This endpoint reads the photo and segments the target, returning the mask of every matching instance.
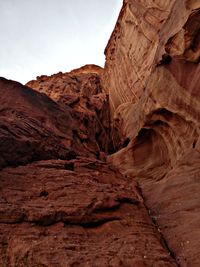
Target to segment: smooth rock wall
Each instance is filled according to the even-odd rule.
[[[106,57],[105,71],[103,75],[103,82],[104,90],[109,92],[112,123],[112,136],[116,153],[112,154],[109,159],[120,171],[138,181],[146,203],[151,212],[153,218],[165,238],[170,250],[174,253],[177,263],[181,266],[187,266],[196,267],[200,265],[199,248],[200,235],[198,223],[200,219],[200,201],[198,197],[200,190],[199,182],[200,178],[199,138],[200,134],[200,69],[199,65],[200,45],[200,1],[154,1],[146,0],[140,1],[128,0],[124,3],[115,28],[105,51]]]

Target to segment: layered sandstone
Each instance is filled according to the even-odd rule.
[[[83,68],[68,74],[57,74],[52,77],[41,76],[38,81],[33,81],[28,84],[38,91],[33,90],[18,83],[7,80],[3,78],[0,79],[0,101],[1,105],[0,116],[0,133],[1,139],[0,148],[1,152],[0,157],[0,168],[9,165],[25,164],[35,160],[59,158],[60,159],[73,158],[79,155],[101,157],[102,152],[107,153],[112,147],[112,142],[109,141],[109,125],[110,121],[109,116],[108,99],[107,95],[102,92],[99,75],[94,72],[90,73]],[[94,67],[94,71],[99,72],[100,68]],[[91,65],[86,68],[91,71]],[[48,94],[51,98],[47,97]]]
[[[200,23],[200,0],[125,0],[115,28],[106,48],[106,60],[105,69],[92,65],[87,65],[67,73],[58,73],[51,76],[42,75],[25,86],[0,77],[0,247],[0,267],[67,267],[84,266],[169,267],[173,266],[190,267],[200,267],[199,249],[200,191],[200,100],[199,85]]]
[[[60,72],[51,76],[47,76],[43,75],[34,80],[27,83],[27,86],[39,92],[44,93],[59,104],[64,104],[65,106],[69,106],[83,116],[85,120],[85,128],[81,130],[84,137],[88,135],[87,131],[95,130],[96,141],[99,145],[101,149],[107,153],[112,151],[112,142],[110,136],[110,112],[108,99],[108,95],[102,91],[101,78],[103,70],[101,67],[94,65],[86,65],[82,67],[74,70],[68,73],[64,73]]]
[[[117,166],[122,173],[130,175],[139,183],[146,203],[151,212],[153,219],[166,239],[169,249],[173,252],[178,264],[182,266],[196,267],[200,265],[199,248],[200,234],[199,230],[200,208],[199,194],[200,190],[199,180],[200,166],[200,95],[199,91],[200,79],[199,57],[200,53],[200,1],[154,1],[144,0],[140,1],[128,0],[124,3],[115,28],[105,51],[106,55],[106,63],[103,82],[105,90],[109,93],[112,116],[112,135],[115,148],[117,152],[109,157],[110,162]]]
[[[81,73],[77,71],[64,76],[59,74],[53,76],[55,82],[51,81],[52,77],[46,77],[46,84],[41,83],[46,94],[38,92],[30,88],[9,80],[1,79],[0,89],[1,93],[0,101],[2,108],[0,112],[1,132],[1,141],[0,145],[2,164],[0,174],[0,266],[9,267],[39,267],[110,266],[155,266],[172,267],[177,265],[163,237],[150,217],[149,212],[144,203],[136,182],[130,178],[123,176],[104,160],[109,147],[108,138],[109,110],[105,110],[107,98],[101,91],[99,80],[95,73],[85,73]],[[64,93],[62,87],[56,91],[52,86],[65,83],[68,88]],[[66,102],[66,98],[75,95],[80,99],[74,103]],[[59,96],[56,103],[46,95],[50,92]],[[74,79],[76,83],[71,85],[69,79]],[[39,86],[40,82],[36,81],[31,83]],[[79,94],[74,91],[80,89]]]

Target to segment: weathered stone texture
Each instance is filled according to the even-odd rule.
[[[106,57],[105,69],[90,64],[70,72],[38,77],[24,86],[18,83],[0,77],[0,267],[73,267],[78,266],[121,267],[200,267],[200,261],[200,198],[200,90],[199,62],[200,50],[200,0],[125,0],[116,25],[105,51]]]
[[[105,162],[81,157],[70,161],[56,160],[42,161],[15,168],[6,168],[1,171],[0,190],[0,266],[46,266],[50,267],[58,266],[62,267],[75,266],[135,266],[158,266],[169,267],[176,266],[175,261],[171,258],[162,242],[162,238],[150,218],[141,198],[134,181],[125,178],[110,167]]]
[[[199,181],[200,177],[199,139],[200,133],[200,69],[199,65],[200,43],[200,1],[153,1],[145,0],[141,1],[127,0],[123,5],[118,21],[105,51],[106,55],[106,63],[103,78],[104,89],[109,93],[112,116],[112,136],[116,152],[108,158],[122,173],[132,176],[140,185],[146,204],[151,211],[156,223],[165,237],[170,249],[173,251],[178,263],[182,266],[196,267],[200,265],[199,248],[200,235],[198,222],[200,218],[200,202],[198,198],[200,191]]]

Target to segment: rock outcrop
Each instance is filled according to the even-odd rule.
[[[107,95],[102,92],[99,75],[95,73],[88,73],[82,68],[83,73],[78,73],[78,69],[69,74],[57,74],[50,77],[40,77],[38,81],[33,81],[28,84],[36,90],[23,86],[19,83],[10,81],[3,78],[0,79],[0,89],[1,93],[0,98],[1,107],[0,114],[0,131],[1,139],[0,148],[1,152],[0,157],[0,168],[11,165],[25,164],[35,160],[48,159],[72,159],[78,155],[100,157],[102,156],[100,152],[109,152],[112,147],[112,143],[109,139],[109,125],[110,121],[109,116],[108,99]],[[94,66],[94,71],[101,69]],[[89,71],[92,66],[88,66]],[[51,98],[47,97],[48,94]]]
[[[112,116],[112,136],[116,153],[110,156],[109,160],[124,174],[132,176],[140,185],[146,204],[150,210],[153,219],[166,239],[169,247],[180,266],[188,266],[195,267],[200,266],[199,248],[200,234],[199,230],[200,210],[200,203],[199,199],[200,187],[199,181],[200,177],[200,95],[199,91],[200,81],[200,68],[199,64],[200,48],[200,1],[153,1],[145,0],[141,1],[125,0],[115,28],[105,51],[106,55],[106,63],[103,81],[104,89],[109,93]]]
[[[84,129],[79,128],[82,132],[78,134],[82,136],[87,136],[89,131],[95,131],[96,140],[101,149],[107,153],[112,153],[112,141],[110,137],[110,112],[108,99],[108,95],[102,91],[101,78],[103,70],[101,67],[94,65],[86,65],[82,67],[74,70],[69,73],[61,73],[55,74],[51,76],[45,76],[43,75],[34,80],[27,83],[27,86],[31,87],[39,92],[44,93],[59,104],[63,104],[69,106],[74,110],[82,114],[82,120],[86,121]],[[91,136],[91,132],[89,135]]]
[[[199,79],[200,33],[200,0],[125,0],[114,30],[105,51],[106,61],[104,69],[94,65],[88,65],[67,73],[60,73],[49,76],[42,75],[24,86],[16,82],[0,78],[0,267],[73,267],[77,266],[150,267],[200,267],[199,231],[200,211],[200,106]]]
[[[106,94],[102,92],[99,78],[96,73],[88,73],[84,67],[69,74],[58,74],[51,77],[45,77],[45,83],[39,79],[28,84],[42,93],[12,81],[1,79],[0,89],[1,93],[1,142],[0,146],[1,154],[0,190],[0,266],[9,267],[44,266],[48,267],[61,266],[114,266],[164,266],[168,267],[177,266],[174,258],[167,246],[163,237],[150,217],[149,212],[144,203],[136,182],[130,178],[123,176],[104,160],[112,142],[108,143],[109,117],[109,112]],[[72,103],[66,99],[77,97],[80,98]],[[68,89],[58,88],[64,82]],[[71,79],[76,81],[70,84]],[[51,95],[51,99],[46,95]]]
[[[62,267],[75,266],[139,266],[164,266],[168,267],[177,266],[167,250],[157,229],[151,220],[133,180],[125,179],[122,175],[111,169],[105,162],[81,157],[72,161],[60,160],[53,160],[36,162],[25,166],[14,168],[6,168],[1,172],[0,189],[0,266],[49,266],[58,266]]]

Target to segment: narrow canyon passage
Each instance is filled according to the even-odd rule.
[[[110,124],[108,102],[108,97],[102,90],[99,77],[97,73],[103,71],[87,65],[84,70],[80,70],[72,73],[43,78],[42,87],[38,91],[47,89],[62,83],[63,88],[52,96],[55,102],[43,94],[15,82],[4,79],[0,79],[1,101],[1,150],[0,161],[1,165],[0,182],[0,266],[62,266],[178,266],[173,254],[169,250],[163,237],[149,215],[136,182],[132,179],[121,174],[113,165],[106,162],[107,153],[111,153],[113,148],[112,141],[110,137]]]
[[[93,65],[87,65],[67,73],[60,72],[49,76],[43,75],[25,85],[0,77],[0,267],[74,267],[78,266],[99,267],[200,267],[200,261],[200,182],[200,77],[199,73],[200,37],[200,2],[195,0],[168,0],[162,1],[140,0],[124,0],[120,14],[105,51],[106,60],[104,68]]]

